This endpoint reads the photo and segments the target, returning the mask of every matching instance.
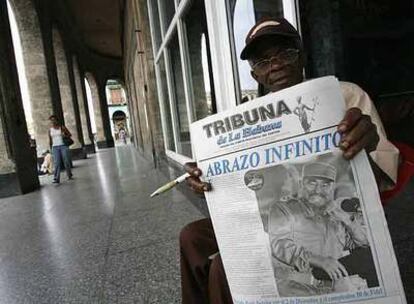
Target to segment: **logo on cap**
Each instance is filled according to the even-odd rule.
[[[250,35],[250,38],[254,38],[253,37],[257,32],[266,27],[271,26],[276,26],[280,25],[280,23],[276,21],[272,20],[268,20],[270,21],[266,21],[260,24],[254,29]]]

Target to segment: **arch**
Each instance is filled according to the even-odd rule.
[[[25,107],[26,121],[27,119],[29,133],[36,139],[37,145],[37,152],[39,156],[43,150],[49,149],[49,139],[48,134],[49,122],[48,118],[53,112],[53,103],[50,90],[47,70],[41,31],[38,18],[33,1],[29,0],[8,0],[9,11],[14,15],[10,17],[11,24],[14,16],[18,32],[14,34],[12,29],[13,39],[15,46],[18,38],[20,43],[24,68],[19,70],[19,77],[23,100]],[[27,86],[22,85],[23,71],[27,82]]]
[[[119,130],[123,129],[129,134],[132,129],[130,123],[131,125],[130,115],[127,102],[127,97],[125,89],[122,83],[116,79],[108,79],[105,87],[106,97],[111,127],[111,131],[113,136],[117,141],[119,138]]]
[[[112,132],[115,139],[117,141],[123,142],[125,145],[126,141],[126,137],[129,137],[130,132],[129,123],[129,118],[127,114],[126,115],[127,109],[125,105],[124,104],[122,109],[117,109],[112,112],[111,117]]]
[[[127,116],[126,116],[125,112],[121,110],[119,110],[115,111],[112,115],[112,119],[115,120],[125,120]]]
[[[109,80],[110,81],[114,81],[118,83],[123,86],[125,86],[125,82],[122,77],[119,76],[115,74],[110,74],[112,75],[108,75],[105,79],[104,83],[107,84]]]

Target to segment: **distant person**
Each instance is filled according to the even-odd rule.
[[[55,115],[51,115],[49,119],[51,122],[51,128],[49,129],[49,133],[50,145],[52,149],[54,164],[54,177],[53,184],[60,184],[60,175],[62,160],[67,172],[67,176],[69,180],[73,178],[71,170],[71,164],[69,152],[69,146],[74,143],[71,138],[71,134],[67,128],[59,123],[58,119]]]
[[[45,174],[49,175],[53,173],[53,159],[51,154],[49,150],[46,150],[42,155],[44,158],[44,160],[41,166],[40,170],[40,174]]]
[[[119,131],[118,135],[120,140],[125,144],[127,144],[127,135],[125,129],[121,128]]]

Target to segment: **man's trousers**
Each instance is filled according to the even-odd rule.
[[[180,259],[181,269],[182,301],[183,304],[203,304],[207,303],[214,304],[233,304],[232,300],[220,255],[216,254],[218,251],[218,247],[210,219],[203,219],[192,223],[183,228],[180,234]]]

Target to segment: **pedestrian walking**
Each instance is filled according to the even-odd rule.
[[[60,183],[60,174],[62,167],[62,161],[66,169],[67,175],[69,180],[73,178],[71,170],[71,166],[69,146],[74,143],[71,138],[71,134],[65,126],[61,125],[58,119],[55,115],[51,115],[49,119],[51,123],[51,128],[49,129],[49,133],[50,145],[52,149],[53,158],[54,162],[54,178],[53,183],[58,184]]]

